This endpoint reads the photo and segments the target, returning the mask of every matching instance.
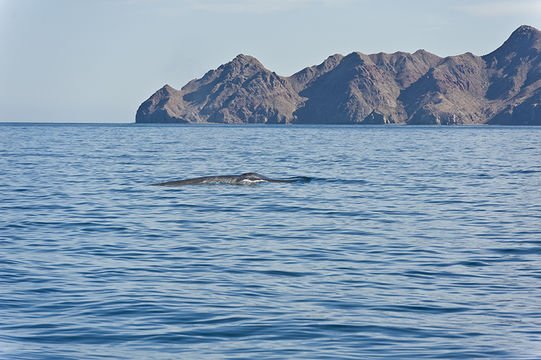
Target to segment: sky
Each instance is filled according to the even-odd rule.
[[[288,76],[308,66],[319,64],[330,55],[338,53],[345,55],[354,51],[365,53],[426,50],[440,56],[458,55],[469,51],[477,55],[487,54],[502,44],[517,27],[524,24],[541,29],[541,0],[199,0],[0,0],[0,122],[82,122],[133,123],[139,105],[165,84],[179,89],[189,81],[231,60],[240,53],[254,56],[267,68],[281,75]]]

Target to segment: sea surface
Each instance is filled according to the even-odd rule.
[[[484,359],[541,359],[541,127],[234,126],[22,124],[2,123],[0,127],[0,359]],[[254,171],[272,178],[308,177],[310,182],[158,187],[149,184],[200,176],[237,174]]]

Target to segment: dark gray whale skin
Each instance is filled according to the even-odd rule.
[[[256,173],[246,173],[239,175],[233,175],[211,176],[201,177],[189,179],[152,184],[154,186],[181,186],[186,185],[209,184],[221,184],[244,185],[248,185],[260,182],[285,183],[290,183],[297,182],[298,179],[281,180],[279,179],[272,179]]]

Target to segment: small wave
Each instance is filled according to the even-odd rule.
[[[361,179],[349,179],[331,178],[309,177],[296,177],[298,178],[307,179],[306,181],[302,181],[302,180],[299,182],[313,182],[320,183],[341,184],[355,184],[359,185],[362,184],[366,184],[369,182],[368,181]]]
[[[435,314],[450,313],[465,312],[471,310],[470,308],[457,306],[444,306],[430,305],[432,306],[424,305],[397,305],[393,306],[381,306],[373,307],[372,310],[378,311],[393,312],[397,312],[402,313],[407,312],[420,313]]]
[[[523,169],[519,170],[515,170],[509,171],[509,174],[530,174],[541,173],[541,170],[540,170]]]
[[[497,248],[489,249],[492,251],[500,254],[509,255],[517,255],[536,254],[540,254],[541,252],[541,247],[536,246],[534,247],[510,248]]]
[[[294,181],[298,183],[306,183],[310,182],[315,179],[314,178],[306,176],[296,176],[288,178],[284,179],[286,180],[290,180]]]

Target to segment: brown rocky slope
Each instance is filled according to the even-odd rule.
[[[412,54],[402,52],[367,55],[356,52],[346,56],[333,55],[319,65],[306,68],[289,77],[282,77],[267,69],[255,58],[240,54],[230,62],[206,73],[201,79],[192,80],[179,91],[166,84],[140,106],[136,115],[136,123],[216,123],[239,124],[253,123],[282,124],[424,124],[451,125],[474,124],[541,125],[541,32],[532,26],[520,26],[498,50],[484,56],[477,56],[470,53],[442,58],[421,49]]]

